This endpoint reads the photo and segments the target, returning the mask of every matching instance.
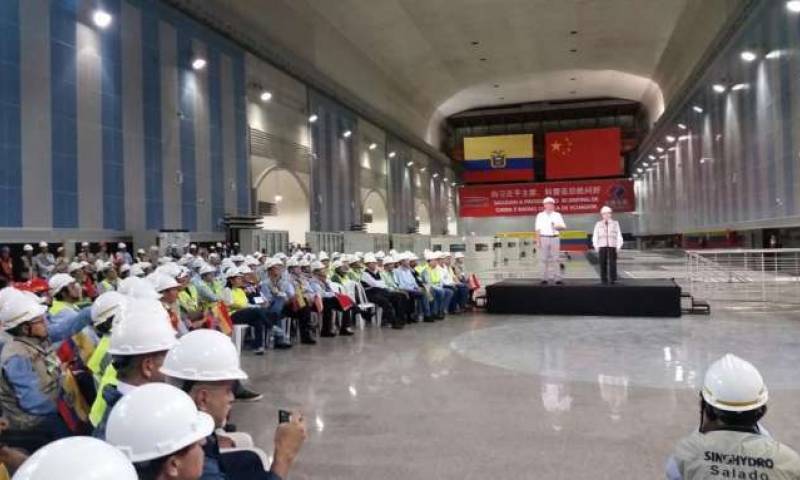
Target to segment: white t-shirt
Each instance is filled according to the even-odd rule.
[[[535,230],[539,235],[548,236],[556,236],[560,233],[553,227],[558,227],[565,228],[565,224],[563,218],[560,213],[543,211],[537,214],[535,222]]]

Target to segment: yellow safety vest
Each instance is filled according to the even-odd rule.
[[[179,303],[182,309],[188,312],[195,312],[200,310],[199,296],[197,292],[197,288],[193,285],[190,284],[183,290],[179,293],[178,298]]]
[[[109,364],[103,374],[99,384],[96,397],[89,414],[89,419],[92,425],[95,427],[101,422],[107,409],[107,405],[102,393],[106,385],[118,385],[117,373],[113,365]]]
[[[229,307],[231,312],[232,313],[245,308],[249,306],[246,293],[243,288],[233,288],[231,291],[232,302]]]

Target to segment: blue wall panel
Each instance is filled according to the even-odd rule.
[[[221,80],[221,64],[219,52],[214,48],[209,48],[208,80],[209,112],[209,122],[211,177],[211,190],[212,228],[217,231],[222,230],[222,220],[224,216],[225,210],[223,138],[222,133],[222,103]]]
[[[121,36],[119,22],[101,33],[101,113],[102,135],[103,193],[103,224],[105,229],[121,230],[125,229],[125,193],[123,153],[122,96]],[[121,11],[120,0],[104,0],[103,6],[114,18],[118,19]]]
[[[76,8],[73,2],[52,1],[50,5],[51,90],[52,148],[52,196],[53,228],[78,228],[77,137],[77,97]]]
[[[180,154],[181,182],[181,207],[183,228],[190,231],[197,230],[197,201],[195,153],[195,111],[194,104],[197,91],[196,73],[179,59],[189,59],[192,51],[192,38],[183,30],[179,30],[177,44],[179,61],[181,64],[179,68],[179,97],[180,119]]]
[[[144,195],[146,228],[156,230],[163,228],[164,217],[163,190],[163,177],[161,107],[161,81],[159,20],[157,15],[150,9],[142,9],[141,14],[142,30],[142,75],[143,83],[142,88],[143,110],[145,189]]]
[[[20,103],[20,45],[19,0],[5,0],[0,3],[0,207],[0,226],[9,227],[17,227],[22,225],[22,214],[21,139],[20,124],[21,120]]]

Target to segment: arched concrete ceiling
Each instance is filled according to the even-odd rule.
[[[643,101],[652,120],[662,113],[665,100],[659,80],[666,77],[670,94],[687,76],[728,15],[741,0],[235,0],[169,0],[185,8],[211,12],[251,38],[261,38],[282,64],[311,75],[317,75],[338,93],[351,96],[435,146],[441,121],[450,114],[476,107],[546,100],[615,97]]]

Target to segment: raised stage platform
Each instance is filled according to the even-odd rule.
[[[613,285],[602,285],[599,280],[577,279],[566,279],[563,285],[540,285],[540,279],[508,279],[486,287],[487,301],[487,308],[490,313],[508,314],[555,315],[628,316],[635,317],[679,317],[681,313],[681,289],[674,281],[663,279],[624,279]]]

